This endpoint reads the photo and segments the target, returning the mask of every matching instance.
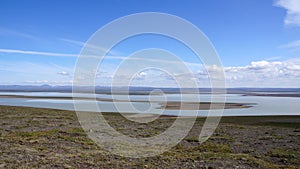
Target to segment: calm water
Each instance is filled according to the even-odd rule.
[[[242,109],[228,109],[224,110],[223,116],[238,116],[261,115],[300,115],[300,97],[278,97],[256,96],[244,96],[237,94],[226,94],[226,102],[243,103],[254,103],[253,107]],[[117,102],[122,109],[117,109],[112,102],[99,101],[98,104],[102,112],[118,112],[131,113],[141,111],[141,113],[153,113],[158,114],[177,115],[179,110],[161,110],[159,103],[132,102],[134,103],[126,102]],[[66,110],[74,110],[73,100],[49,99],[13,98],[0,98],[0,105],[23,106],[45,108],[50,108]],[[159,101],[163,100],[174,101],[179,101],[183,98],[178,94],[168,94],[164,95],[155,95],[150,97],[146,95],[114,95],[114,99],[125,100],[129,99],[136,100],[154,100]],[[14,95],[37,96],[62,97],[71,97],[72,93],[41,92],[0,92],[0,95]],[[200,101],[210,101],[211,94],[200,94]],[[91,101],[84,100],[80,101],[85,105],[86,111],[94,111],[89,109]],[[195,95],[189,94],[185,94],[183,97],[185,101],[192,101]],[[198,110],[198,116],[206,116],[209,110]],[[182,115],[188,116],[193,114],[191,110],[182,110]],[[113,98],[111,95],[97,94],[96,97],[101,98]],[[81,97],[94,97],[90,94],[80,94]],[[129,108],[133,106],[133,109]]]

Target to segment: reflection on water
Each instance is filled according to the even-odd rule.
[[[261,115],[300,115],[300,97],[279,97],[257,96],[244,96],[237,94],[226,94],[226,102],[241,103],[257,103],[253,107],[242,109],[228,109],[224,110],[224,116],[238,116]],[[66,110],[74,110],[73,100],[49,99],[39,99],[17,98],[0,98],[0,105],[21,106],[61,109]],[[190,99],[194,98],[193,94],[186,94],[182,97],[178,94],[155,95],[150,97],[147,95],[129,95],[131,96],[117,95],[112,96],[104,94],[96,94],[97,98],[113,98],[119,100],[141,100],[146,101],[151,100],[155,100],[159,101],[163,100],[174,101],[179,101],[184,98],[184,101],[193,101]],[[147,102],[118,102],[118,107],[121,107],[121,111],[125,113],[133,113],[134,110],[144,113],[149,113],[160,114],[162,111],[158,103],[152,103],[152,105]],[[37,96],[62,97],[72,97],[72,93],[41,92],[1,92],[0,95],[14,95]],[[120,109],[117,109],[113,102],[103,101],[99,101],[97,102],[101,112],[120,112]],[[199,99],[203,102],[209,102],[212,96],[208,94],[201,94]],[[171,115],[176,115],[180,112],[177,110],[164,110],[162,114]],[[82,102],[85,106],[87,111],[94,111],[89,109],[89,105],[93,102],[86,100],[82,100]],[[181,112],[185,117],[193,114],[191,110],[182,110]],[[209,110],[198,110],[198,116],[206,116]],[[79,94],[83,97],[88,97],[93,98],[96,95],[89,94]]]

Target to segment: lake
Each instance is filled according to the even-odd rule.
[[[223,116],[246,116],[269,115],[300,115],[300,97],[285,97],[263,96],[245,96],[241,94],[225,94],[226,102],[235,103],[252,103],[250,108],[226,109],[224,111]],[[59,97],[72,97],[72,93],[46,92],[0,92],[0,96],[9,95],[16,96],[14,95],[23,96],[39,96],[56,97],[48,99],[34,98],[0,98],[0,105],[33,107],[44,108],[49,108],[65,110],[74,110],[73,100],[67,99],[55,99]],[[162,110],[160,103],[138,102],[118,102],[118,105],[121,106],[121,112],[126,113],[134,113],[136,112],[149,114],[147,113],[170,115],[178,115],[178,110]],[[151,100],[161,101],[165,99],[169,101],[179,101],[183,98],[190,102],[189,98],[194,98],[195,94],[166,94],[164,95],[151,95]],[[143,101],[149,100],[149,95],[114,95],[114,96],[107,94],[96,94],[96,98],[112,99],[112,98],[120,100],[128,99]],[[115,107],[113,102],[107,101],[96,101],[102,112],[120,112],[120,110]],[[200,94],[200,98],[201,102],[209,102],[211,98],[211,94]],[[80,100],[86,107],[85,111],[94,111],[89,109],[89,105],[93,101],[89,100]],[[189,110],[182,110],[181,114],[185,116],[190,116],[194,114]],[[209,110],[198,110],[198,116],[206,116]],[[93,94],[78,94],[77,96],[88,98],[93,98]],[[129,107],[133,104],[133,109]]]

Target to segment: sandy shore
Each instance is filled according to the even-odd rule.
[[[252,107],[253,104],[249,103],[220,103],[202,102],[197,103],[193,102],[182,102],[184,103],[178,102],[168,102],[166,103],[160,103],[162,109],[177,110],[179,109],[184,110],[200,110],[219,109],[223,109],[221,108],[228,109],[233,109],[248,108]]]

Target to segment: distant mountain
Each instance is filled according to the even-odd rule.
[[[0,91],[4,91],[19,92],[70,92],[72,91],[72,87],[70,86],[57,86],[43,85],[39,86],[31,85],[0,85]]]
[[[57,86],[43,85],[39,86],[29,85],[0,85],[0,91],[4,92],[72,92],[72,86]],[[148,94],[155,89],[158,89],[166,93],[178,93],[182,92],[186,93],[195,92],[195,89],[187,88],[182,89],[178,88],[170,88],[148,87],[140,87],[133,86],[129,87],[114,87],[114,92],[121,93],[127,93],[127,92],[129,88],[129,93],[140,94]],[[248,93],[259,92],[300,92],[300,88],[227,88],[227,93],[238,94]],[[101,93],[110,94],[112,88],[107,86],[96,86],[95,88],[95,92],[97,93]],[[211,92],[211,88],[200,88],[196,90],[200,93],[209,93]],[[87,92],[89,88],[90,87],[81,87],[79,88],[80,92]]]

